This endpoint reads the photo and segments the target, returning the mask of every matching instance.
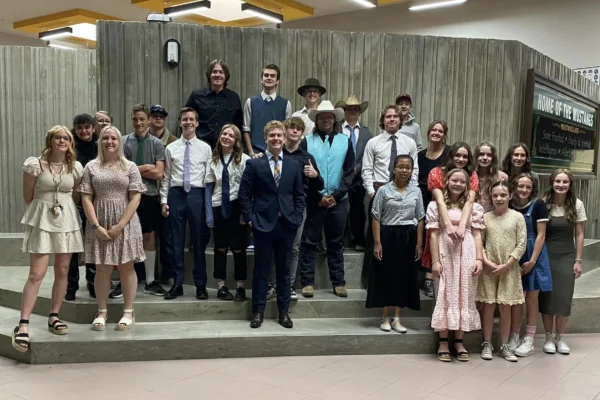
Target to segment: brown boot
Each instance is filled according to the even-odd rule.
[[[305,286],[304,288],[303,286],[302,293],[303,297],[308,298],[312,298],[314,295],[314,290],[313,286]]]
[[[345,286],[336,286],[338,287],[334,287],[333,291],[336,296],[341,297],[347,297],[348,295]]]

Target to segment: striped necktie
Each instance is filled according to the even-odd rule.
[[[273,173],[275,183],[277,188],[279,187],[279,186],[281,175],[280,167],[279,162],[279,157],[277,156],[273,156],[272,159],[275,163]]]

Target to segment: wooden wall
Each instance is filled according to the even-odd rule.
[[[52,126],[61,125],[71,127],[73,118],[77,113],[92,112],[96,109],[96,63],[95,50],[67,50],[50,48],[34,47],[0,46],[0,168],[2,172],[0,176],[0,233],[23,233],[23,228],[20,222],[25,208],[22,198],[22,164],[28,156],[38,156],[42,150],[46,133]]]
[[[129,112],[134,103],[161,104],[171,112],[167,126],[176,133],[176,111],[183,105],[191,91],[206,85],[205,70],[211,59],[222,58],[228,63],[232,75],[228,86],[239,93],[243,100],[261,91],[260,76],[262,66],[268,63],[277,63],[282,71],[279,93],[292,101],[295,110],[302,108],[302,98],[296,94],[296,88],[308,77],[317,77],[329,91],[323,98],[335,102],[353,94],[371,103],[362,120],[376,133],[380,112],[386,104],[393,103],[397,94],[407,92],[412,94],[416,118],[424,131],[431,120],[444,118],[450,126],[449,142],[462,140],[474,145],[485,139],[495,142],[502,155],[512,143],[521,139],[526,77],[526,71],[532,67],[596,99],[600,99],[599,87],[537,51],[515,41],[452,38],[408,35],[298,30],[215,27],[186,24],[154,24],[131,22],[102,22],[98,23],[98,45],[96,50],[98,70],[98,108],[108,110],[115,116],[115,124],[125,132],[130,132]],[[596,181],[580,181],[577,190],[588,211],[587,237],[596,237],[596,223],[599,212],[600,187]],[[176,67],[169,67],[165,61],[164,43],[172,37],[181,43],[181,63]]]

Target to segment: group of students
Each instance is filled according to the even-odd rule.
[[[395,156],[393,181],[380,188],[375,196],[372,209],[375,263],[368,288],[367,307],[384,307],[380,328],[385,331],[407,332],[400,322],[400,308],[420,309],[416,262],[427,270],[423,291],[436,297],[431,326],[439,335],[438,359],[449,363],[453,355],[460,361],[469,361],[469,355],[463,344],[464,333],[483,329],[481,358],[492,360],[492,335],[495,309],[498,304],[500,316],[500,347],[498,355],[509,361],[517,361],[517,356],[524,357],[534,354],[533,341],[540,313],[546,335],[543,352],[569,354],[570,350],[563,337],[571,310],[575,280],[582,275],[583,234],[586,217],[583,203],[576,197],[573,174],[567,169],[557,169],[549,177],[549,189],[538,199],[539,177],[531,170],[528,146],[519,142],[509,148],[500,167],[496,147],[488,141],[480,143],[473,152],[468,144],[459,141],[447,147],[448,127],[444,121],[434,121],[427,130],[428,147],[419,153],[417,161],[409,153]],[[526,334],[521,337],[522,303],[526,304]],[[410,182],[417,167],[420,190]],[[454,333],[453,348],[448,347],[449,331]]]
[[[439,287],[432,325],[440,334],[440,360],[449,361],[448,330],[454,331],[454,345],[461,361],[469,358],[461,343],[463,332],[484,327],[483,358],[490,358],[494,304],[500,304],[503,345],[499,353],[507,359],[533,352],[532,338],[536,328],[538,291],[547,334],[546,351],[569,352],[562,336],[570,310],[573,280],[560,278],[560,291],[551,282],[555,274],[565,274],[565,264],[573,257],[575,274],[581,274],[584,210],[580,201],[575,199],[570,171],[558,171],[551,177],[552,187],[543,201],[536,198],[538,178],[530,169],[527,146],[518,143],[508,151],[500,173],[495,146],[485,141],[475,149],[475,160],[468,145],[460,142],[446,147],[448,128],[444,121],[432,122],[427,133],[428,148],[422,149],[420,126],[413,120],[411,95],[402,94],[381,112],[377,136],[358,120],[369,104],[352,96],[335,104],[319,99],[327,90],[313,77],[297,89],[305,101],[305,107],[292,115],[290,102],[275,93],[281,71],[270,63],[261,71],[262,93],[247,100],[243,109],[238,94],[227,88],[230,73],[224,61],[214,60],[206,70],[207,88],[195,90],[178,114],[181,138],[174,137],[164,126],[168,112],[161,106],[136,105],[130,114],[134,132],[123,137],[106,111],[75,116],[72,132],[62,125],[49,130],[42,156],[28,158],[24,163],[25,235],[23,250],[31,254],[30,272],[23,291],[21,319],[13,334],[13,346],[21,352],[29,349],[29,320],[51,254],[55,254],[55,278],[48,328],[57,335],[68,334],[68,326],[57,318],[63,297],[72,301],[78,288],[80,262],[85,263],[87,287],[99,306],[92,330],[105,330],[108,298],[124,297],[124,314],[115,329],[128,330],[136,322],[133,307],[138,281],[145,281],[144,292],[171,300],[183,295],[185,232],[189,223],[197,300],[208,299],[205,250],[213,229],[214,247],[214,276],[219,300],[245,301],[247,272],[246,251],[251,230],[255,248],[251,328],[261,327],[267,298],[277,296],[280,325],[290,329],[293,325],[288,313],[290,300],[298,299],[294,289],[298,270],[303,297],[314,297],[316,255],[324,234],[329,274],[334,294],[346,298],[343,251],[348,219],[355,249],[372,248],[373,260],[366,307],[384,307],[381,329],[407,332],[400,322],[400,307],[420,308],[416,260],[428,270],[423,290],[429,296]],[[157,235],[164,280],[173,279],[168,292],[154,276]],[[233,251],[235,295],[225,286],[227,251]],[[527,302],[527,336],[519,343],[520,310],[524,288]],[[543,241],[558,241],[553,258],[561,262],[549,264]],[[576,227],[577,249],[565,242],[566,229]],[[113,289],[110,278],[115,267],[120,271],[120,283]],[[526,217],[517,219],[509,204]],[[508,236],[506,232],[514,232],[513,248]]]

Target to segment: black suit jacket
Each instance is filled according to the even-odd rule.
[[[268,158],[264,157],[248,160],[241,182],[238,196],[243,216],[246,221],[252,222],[253,228],[263,232],[271,232],[276,226],[280,217],[291,229],[298,228],[302,222],[305,205],[305,195],[303,185],[303,173],[301,164],[289,155],[283,154],[281,177],[278,189],[275,183]]]

